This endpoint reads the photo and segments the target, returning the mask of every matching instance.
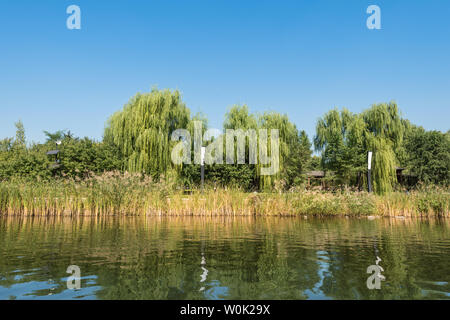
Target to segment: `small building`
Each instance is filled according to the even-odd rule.
[[[308,185],[309,188],[311,186],[311,182],[315,182],[313,181],[319,182],[322,187],[326,186],[325,185],[324,180],[325,176],[325,172],[323,171],[311,171],[306,173],[308,181],[307,185]]]
[[[60,151],[58,150],[52,150],[46,153],[49,156],[54,156],[54,163],[53,163],[50,165],[50,169],[55,170],[53,169],[58,169],[60,166],[60,162],[59,155]]]
[[[400,185],[408,187],[411,187],[417,184],[418,182],[417,176],[413,174],[403,172],[407,169],[399,167],[396,167],[396,173],[397,181]]]

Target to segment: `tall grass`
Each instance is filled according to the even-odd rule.
[[[198,190],[189,195],[184,194],[183,190],[176,188],[176,183],[153,181],[148,177],[137,174],[110,172],[81,181],[63,179],[46,182],[15,180],[0,183],[0,215],[41,216],[56,215],[80,216],[84,215],[97,216],[120,215],[198,215],[204,216],[227,215],[296,215],[321,216],[449,216],[450,195],[447,189],[426,189],[410,193],[392,193],[381,196],[372,194],[343,191],[336,193],[315,191],[295,190],[283,193],[247,193],[238,189],[206,189],[202,192]]]

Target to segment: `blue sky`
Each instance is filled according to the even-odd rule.
[[[0,138],[15,135],[14,122],[21,119],[25,126],[28,141],[45,141],[43,130],[52,131],[69,128],[75,135],[101,139],[106,119],[138,92],[148,91],[153,87],[179,89],[187,106],[195,113],[202,112],[209,118],[210,126],[220,128],[227,109],[234,104],[248,104],[251,111],[273,110],[287,114],[299,129],[304,129],[312,137],[317,119],[332,107],[346,107],[355,112],[360,112],[374,103],[396,101],[406,118],[428,129],[447,131],[450,117],[450,0],[413,1],[391,0],[331,0],[287,1],[215,0],[101,1],[61,0],[35,1],[11,0],[2,2],[0,11]],[[72,4],[79,5],[82,15],[81,30],[67,30],[66,25],[66,8]],[[367,8],[371,3],[381,7],[381,30],[368,30],[366,26]]]

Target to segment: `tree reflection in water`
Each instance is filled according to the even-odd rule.
[[[5,218],[0,218],[0,299],[60,298],[113,299],[406,299],[449,298],[450,292],[448,267],[450,263],[449,252],[448,222],[436,220],[348,219],[322,219],[230,217],[201,218],[197,217],[121,218]],[[374,264],[377,256],[381,258],[386,279],[382,282],[380,290],[369,290],[366,285],[367,267]],[[81,267],[82,289],[73,291],[66,288],[66,267],[73,264]]]

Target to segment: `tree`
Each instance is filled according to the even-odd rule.
[[[322,163],[324,168],[335,171],[340,183],[349,184],[355,180],[356,173],[365,170],[368,151],[372,151],[374,156],[372,166],[374,190],[379,193],[391,192],[396,179],[396,172],[395,167],[398,161],[395,151],[401,146],[403,140],[404,126],[397,106],[395,102],[387,104],[377,104],[359,114],[353,114],[344,108],[340,113],[337,109],[332,110],[324,115],[317,123],[314,141],[316,150],[322,152]]]
[[[138,94],[120,111],[116,112],[108,121],[104,136],[106,142],[115,145],[125,158],[125,169],[132,172],[140,172],[149,174],[156,178],[164,174],[173,167],[171,160],[171,147],[175,144],[170,139],[171,133],[177,129],[186,129],[190,120],[190,112],[181,99],[179,91],[172,92],[168,90],[161,91],[154,89],[150,93]]]
[[[289,150],[289,154],[285,160],[284,169],[282,172],[282,177],[285,182],[285,187],[287,188],[300,185],[305,181],[305,173],[308,168],[312,152],[311,149],[311,144],[307,135],[305,131],[302,130],[298,135],[298,141],[294,141],[291,145]]]
[[[300,133],[294,124],[291,122],[286,114],[282,115],[276,112],[265,112],[259,119],[259,127],[269,131],[276,128],[279,132],[279,170],[277,174],[264,176],[260,176],[260,187],[264,189],[273,187],[275,183],[281,183],[282,187],[286,189],[305,180],[302,174],[306,168],[306,164],[309,159],[311,153],[310,146],[306,133]],[[260,163],[258,166],[261,167]]]
[[[379,193],[384,193],[392,191],[393,186],[396,182],[396,172],[395,168],[398,162],[396,157],[395,150],[399,148],[403,142],[404,126],[396,103],[392,102],[391,103],[374,105],[362,114],[364,121],[367,125],[367,129],[365,132],[365,140],[368,151],[373,151],[373,173],[374,189]]]
[[[21,120],[19,120],[19,121],[15,123],[16,129],[16,137],[14,143],[14,144],[16,147],[25,148],[26,144],[25,131],[23,124]]]
[[[123,163],[116,146],[102,142],[96,142],[86,137],[82,139],[66,136],[62,141],[60,148],[61,167],[59,171],[61,174],[70,177],[86,178],[91,174],[100,174],[109,171],[121,170],[123,166]]]
[[[59,130],[54,133],[49,132],[47,131],[43,131],[46,137],[47,137],[46,142],[50,142],[55,143],[55,142],[63,140],[65,136],[65,131],[63,130]]]
[[[410,172],[417,176],[418,180],[428,184],[434,184],[446,186],[450,185],[450,134],[437,131],[426,131],[421,127],[416,127],[412,130],[410,130],[405,138],[406,165]]]
[[[234,147],[234,164],[215,164],[206,168],[205,173],[207,181],[224,186],[237,187],[246,190],[250,190],[257,189],[258,185],[258,176],[255,164],[249,164],[249,152],[250,143],[248,137],[245,140],[245,164],[237,164],[237,146]],[[224,153],[226,158],[227,156],[226,143],[226,130],[241,130],[245,131],[250,130],[255,130],[257,133],[258,126],[257,117],[249,112],[248,106],[233,105],[226,114],[223,127],[225,132],[225,135],[221,137],[224,139]]]
[[[315,171],[323,170],[322,164],[322,160],[320,156],[314,155],[313,155],[308,163],[307,169],[310,170],[317,170]]]
[[[321,161],[321,165],[325,170],[334,171],[336,183],[347,185],[354,183],[357,173],[363,170],[365,154],[363,143],[365,124],[361,116],[356,115],[344,108],[340,113],[336,108],[328,112],[318,121],[316,128],[316,135],[314,139],[314,144],[316,151],[322,152]]]

